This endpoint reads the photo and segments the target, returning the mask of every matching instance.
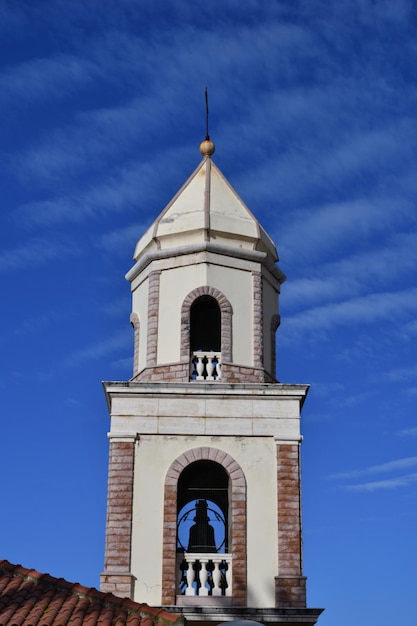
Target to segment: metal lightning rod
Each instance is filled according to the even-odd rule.
[[[205,94],[206,110],[206,138],[205,136],[206,141],[209,141],[210,140],[209,133],[208,118],[209,114],[208,103],[208,90],[206,86],[205,90]]]

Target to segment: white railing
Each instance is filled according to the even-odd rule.
[[[219,554],[191,553],[185,553],[181,566],[182,576],[181,592],[186,596],[232,596],[232,555],[228,553]]]
[[[218,380],[221,378],[221,352],[201,351],[193,351],[191,358],[190,371],[191,379],[200,381],[203,380],[209,381]]]

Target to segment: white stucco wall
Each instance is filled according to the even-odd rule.
[[[277,497],[276,474],[276,451],[273,437],[244,438],[240,437],[160,436],[141,436],[136,449],[132,539],[132,555],[131,572],[136,577],[134,597],[136,601],[157,605],[161,602],[164,486],[166,472],[175,459],[187,450],[202,446],[209,446],[225,451],[237,461],[245,475],[247,483],[247,561],[248,605],[255,607],[273,607],[275,603],[274,590],[274,577],[278,574],[277,551]]]
[[[251,272],[215,265],[209,265],[207,275],[208,284],[212,284],[218,288],[228,299],[232,307],[232,357],[233,363],[251,366],[253,365],[253,294],[252,277]]]
[[[182,266],[164,270],[160,277],[160,290],[157,358],[159,364],[176,362],[180,360],[180,354],[181,308],[184,300],[191,291],[203,285],[207,285],[218,289],[227,297],[231,304],[233,312],[232,317],[232,358],[235,363],[251,366],[253,362],[253,343],[252,334],[253,302],[251,273],[240,269],[226,267],[218,265],[202,263],[193,265]]]
[[[204,264],[198,264],[181,267],[176,267],[172,269],[167,269],[161,273],[160,282],[159,314],[157,360],[159,364],[177,362],[180,360],[181,343],[181,309],[183,302],[186,297],[193,289],[206,284],[206,273]]]

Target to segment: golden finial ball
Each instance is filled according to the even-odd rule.
[[[212,155],[215,151],[215,146],[214,144],[211,140],[207,139],[202,142],[201,143],[199,149],[202,155],[208,157]]]

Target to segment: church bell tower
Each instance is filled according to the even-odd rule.
[[[105,566],[101,579],[101,590],[181,613],[191,625],[240,619],[260,621],[265,624],[315,624],[322,610],[306,607],[306,582],[302,568],[302,541],[300,483],[300,412],[308,390],[308,385],[279,383],[276,379],[275,334],[279,324],[279,293],[285,276],[277,266],[278,257],[274,243],[213,162],[214,145],[207,137],[200,147],[203,159],[188,180],[139,240],[134,253],[135,264],[126,276],[131,285],[134,346],[134,374],[129,381],[103,383],[111,419]]]

